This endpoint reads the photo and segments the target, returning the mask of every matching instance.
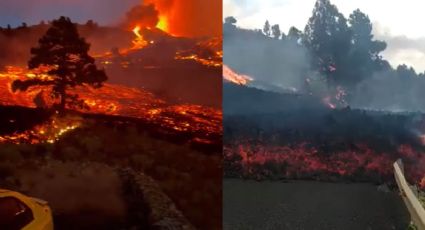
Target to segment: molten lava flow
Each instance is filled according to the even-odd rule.
[[[249,83],[249,82],[253,80],[250,76],[244,75],[239,74],[235,72],[230,68],[226,65],[223,65],[223,75],[224,79],[230,82],[240,85],[245,85]]]
[[[220,110],[196,105],[169,105],[164,101],[155,97],[152,93],[139,89],[111,84],[106,84],[97,90],[90,87],[78,87],[72,90],[90,107],[89,111],[80,110],[85,112],[98,114],[117,115],[142,119],[159,126],[179,132],[193,134],[198,139],[204,141],[209,141],[210,136],[219,136],[222,131],[221,120],[222,114]],[[7,67],[6,72],[0,73],[0,105],[14,105],[28,107],[35,107],[34,96],[41,94],[49,107],[54,102],[48,94],[50,91],[49,87],[33,87],[24,93],[13,93],[10,88],[12,81],[19,79],[24,79],[35,76],[37,74],[23,68],[15,67]],[[34,136],[33,134],[38,132],[38,128],[27,133],[0,137],[0,141],[5,140],[19,139],[18,135],[29,136]],[[67,126],[59,126],[61,127],[56,133],[60,134],[68,130]],[[39,141],[52,139],[41,138]]]
[[[53,116],[50,120],[40,125],[35,126],[33,129],[20,133],[16,133],[9,135],[0,136],[0,143],[13,143],[17,144],[24,143],[36,144],[41,143],[53,143],[59,140],[62,136],[71,131],[79,127],[82,123],[81,118],[77,117],[65,116],[67,117],[59,116]]]
[[[319,152],[316,148],[303,144],[287,146],[266,145],[250,140],[246,140],[224,146],[224,159],[228,168],[225,168],[225,171],[239,170],[241,174],[258,178],[265,178],[274,177],[292,179],[323,179],[339,177],[340,178],[365,180],[367,178],[374,182],[374,180],[391,180],[393,177],[393,170],[392,166],[393,162],[400,158],[406,163],[405,165],[406,174],[409,180],[425,189],[425,167],[422,166],[425,162],[425,156],[422,152],[418,152],[408,145],[401,145],[395,153],[381,153],[373,150],[367,146],[360,144],[355,145],[355,150],[336,150],[335,152],[327,153]]]
[[[215,67],[222,67],[222,39],[215,37],[213,38],[198,42],[195,47],[189,50],[177,51],[174,60],[191,60],[199,63],[206,66]]]
[[[168,32],[168,24],[167,17],[163,15],[159,17],[159,20],[156,26],[159,29],[165,32]]]
[[[140,26],[136,26],[133,30],[133,32],[136,36],[136,37],[133,41],[133,49],[141,49],[148,45],[148,43],[143,37],[140,33],[141,28]]]

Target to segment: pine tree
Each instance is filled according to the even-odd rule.
[[[263,28],[263,31],[266,36],[270,37],[271,33],[271,31],[270,24],[268,20],[267,19]]]
[[[40,39],[37,47],[31,49],[31,58],[28,63],[28,69],[35,69],[42,66],[49,67],[46,73],[50,76],[48,79],[39,77],[23,80],[17,80],[12,83],[12,91],[25,91],[29,88],[35,86],[52,86],[52,95],[55,99],[59,99],[59,104],[56,105],[60,111],[64,110],[66,106],[72,107],[86,107],[83,100],[79,100],[78,95],[69,93],[68,91],[78,86],[90,86],[96,88],[101,87],[103,82],[108,80],[104,70],[100,70],[96,67],[94,59],[88,53],[90,46],[84,38],[80,37],[75,24],[68,18],[64,17],[60,18],[52,22],[50,27],[44,36]]]

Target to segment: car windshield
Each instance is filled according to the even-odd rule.
[[[14,197],[2,197],[0,200],[0,223],[1,229],[13,230],[17,230],[21,229],[30,223],[33,219],[33,214],[30,208],[18,199]]]

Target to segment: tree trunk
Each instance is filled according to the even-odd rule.
[[[60,100],[59,109],[59,113],[63,113],[65,111],[66,101],[66,95],[65,88],[63,88],[60,93]]]

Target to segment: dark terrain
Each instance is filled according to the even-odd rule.
[[[224,203],[223,216],[223,225],[226,230],[272,229],[305,230],[313,229],[318,230],[359,230],[363,229],[376,230],[407,229],[410,219],[409,215],[397,190],[378,189],[376,185],[365,183],[327,183],[311,181],[275,182],[265,181],[261,182],[232,179],[225,179],[223,185],[223,199]]]
[[[163,224],[171,226],[192,225],[196,227],[209,226],[209,229],[218,229],[221,225],[221,199],[221,155],[217,146],[198,146],[187,143],[188,137],[155,127],[142,120],[113,116],[76,113],[69,113],[60,119],[65,119],[69,116],[80,117],[82,124],[77,128],[67,132],[53,143],[18,143],[8,142],[0,143],[0,187],[18,191],[28,195],[37,197],[48,201],[53,211],[55,224],[60,229],[135,229],[149,229],[154,225]],[[43,110],[18,107],[0,107],[1,136],[30,130],[44,121],[52,114]],[[36,133],[32,140],[37,139]]]

